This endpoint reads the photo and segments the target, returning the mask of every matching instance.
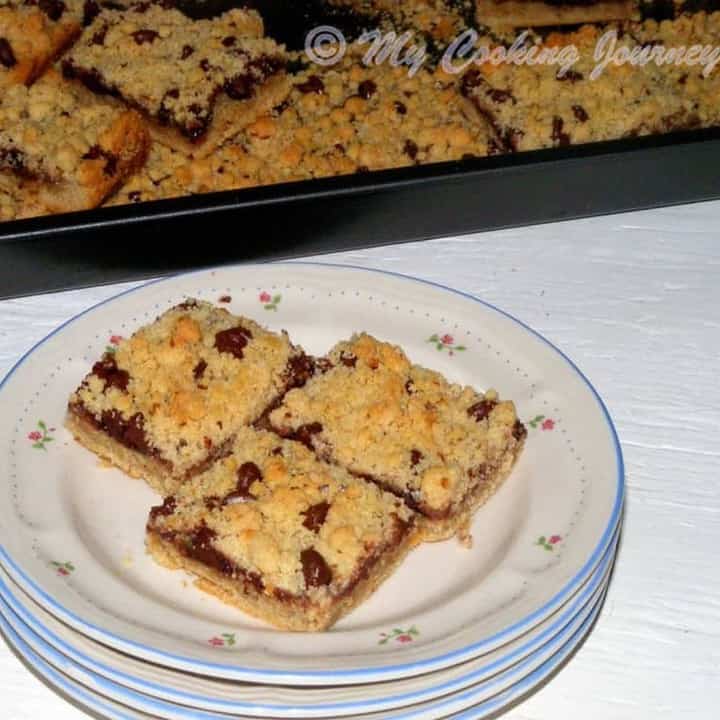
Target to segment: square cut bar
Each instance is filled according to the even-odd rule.
[[[247,318],[239,317],[205,302],[190,300],[165,312],[155,322],[138,330],[131,338],[120,341],[115,353],[106,353],[70,398],[67,426],[81,444],[134,477],[142,477],[161,494],[173,493],[180,484],[203,471],[218,458],[228,453],[238,430],[254,421],[289,388],[305,381],[311,372],[312,360],[290,342],[286,334],[271,333]]]
[[[15,84],[31,85],[50,65],[81,33],[85,0],[0,0],[0,90]]]
[[[657,52],[685,49],[690,54],[694,46],[698,52],[698,46],[711,52],[720,46],[720,11],[709,13],[701,12],[690,14],[682,14],[672,20],[664,20],[660,22],[649,20],[642,23],[630,24],[626,28],[630,35],[640,44]],[[701,126],[708,127],[720,125],[720,69],[717,65],[708,73],[702,64],[695,65],[685,62],[664,64],[661,72],[667,81],[698,115]]]
[[[16,198],[18,205],[17,214],[21,217],[37,214],[40,209],[51,212],[66,212],[96,207],[128,176],[144,163],[149,144],[149,135],[144,122],[138,113],[94,96],[83,88],[64,81],[57,72],[51,70],[32,86],[12,85],[0,93],[0,189]]]
[[[522,447],[527,430],[518,419],[512,402],[500,402],[493,390],[481,395],[471,388],[448,383],[439,373],[411,364],[400,348],[377,340],[365,333],[334,346],[326,359],[318,360],[316,374],[303,388],[290,391],[278,408],[269,414],[269,424],[278,434],[308,444],[322,459],[333,462],[404,499],[408,506],[423,515],[425,539],[436,540],[464,533],[475,509],[488,499],[508,475]]]
[[[597,23],[638,19],[640,14],[638,0],[475,0],[477,7],[477,23],[494,27],[504,27],[523,28],[576,25],[586,23]]]
[[[671,82],[667,70],[652,63],[643,66],[609,64],[596,77],[595,70],[600,66],[593,56],[597,43],[606,32],[616,30],[618,39],[617,44],[629,50],[637,45],[636,41],[618,27],[598,27],[587,25],[572,34],[551,33],[538,48],[550,52],[564,46],[576,46],[579,59],[564,75],[557,64],[516,65],[512,62],[497,65],[487,62],[468,71],[462,78],[462,92],[469,101],[468,109],[486,117],[496,131],[499,140],[509,151],[522,151],[660,133],[697,127],[700,121],[694,105],[678,91],[678,85]]]
[[[290,86],[284,72],[286,57],[282,47],[263,35],[263,22],[255,11],[231,10],[212,20],[193,20],[174,9],[168,9],[155,2],[140,2],[122,10],[104,9],[86,30],[62,63],[66,77],[78,79],[94,92],[111,94],[140,110],[151,120],[151,129],[155,139],[188,154],[206,156],[250,122],[282,102]]]
[[[283,440],[271,433],[246,429],[239,431],[232,453],[151,510],[147,527],[147,548],[160,565],[187,570],[198,577],[198,587],[251,614],[283,629],[309,631],[326,629],[370,595],[396,567],[418,540],[413,513],[397,498],[337,467],[323,463],[300,443]]]

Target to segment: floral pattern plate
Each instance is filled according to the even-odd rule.
[[[447,717],[452,713],[459,713],[471,707],[472,718],[484,717],[490,709],[502,708],[502,702],[517,697],[516,687],[534,688],[533,678],[549,674],[547,669],[557,667],[588,633],[602,605],[606,588],[604,582],[594,598],[561,632],[541,649],[509,669],[499,673],[486,682],[429,702],[417,703],[396,710],[370,711],[362,716],[363,720],[434,720]],[[54,672],[60,671],[67,682],[74,682],[90,691],[139,711],[168,720],[221,720],[226,717],[240,720],[252,720],[253,716],[232,713],[219,715],[150,697],[142,693],[128,689],[82,668],[55,650],[15,618],[0,598],[0,626],[6,633],[10,642],[41,671],[43,666]],[[296,709],[295,717],[300,717],[301,710]]]
[[[520,638],[476,659],[425,675],[383,682],[331,687],[279,687],[274,685],[244,684],[192,675],[150,664],[114,651],[68,628],[18,590],[0,568],[0,598],[14,627],[24,626],[73,663],[70,667],[81,666],[80,680],[87,669],[103,678],[150,696],[206,711],[267,717],[340,717],[370,712],[378,712],[423,702],[473,686],[478,691],[495,676],[526,661],[538,662],[572,624],[595,605],[605,588],[614,558],[618,532],[615,539],[592,577],[566,606]],[[74,670],[65,669],[71,676],[75,676]]]
[[[55,331],[19,361],[0,386],[0,563],[16,583],[44,608],[75,629],[124,653],[178,669],[221,678],[278,684],[323,685],[364,683],[412,676],[460,663],[493,651],[535,627],[568,602],[598,565],[620,520],[624,488],[622,457],[613,425],[600,398],[580,371],[557,349],[520,322],[468,295],[411,278],[353,267],[294,262],[203,271],[145,285],[92,308]],[[148,508],[159,500],[145,484],[99,465],[96,458],[75,444],[62,425],[68,395],[106,347],[190,295],[217,302],[277,329],[284,328],[311,353],[322,353],[336,341],[362,329],[403,346],[414,361],[440,370],[453,380],[484,389],[492,386],[514,401],[530,429],[525,450],[509,480],[475,517],[472,550],[451,542],[421,545],[374,596],[330,631],[312,637],[276,631],[194,589],[183,574],[158,568],[144,553],[144,526]]]

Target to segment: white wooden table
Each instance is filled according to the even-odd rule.
[[[507,714],[508,720],[662,720],[666,718],[701,720],[720,717],[720,350],[720,202],[716,202],[325,256],[335,261],[388,269],[437,281],[477,295],[526,321],[572,357],[604,396],[618,428],[627,464],[628,498],[622,547],[607,603],[594,632],[571,663],[549,685]],[[0,302],[0,375],[4,374],[21,354],[62,321],[127,286],[113,286]],[[0,640],[0,718],[7,720],[79,720],[87,716],[38,681]]]

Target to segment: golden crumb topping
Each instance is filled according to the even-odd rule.
[[[99,170],[107,177],[115,176],[119,158],[114,152],[116,125],[129,111],[122,107],[97,98],[82,88],[67,82],[53,71],[49,71],[44,77],[29,88],[22,85],[11,86],[0,94],[0,171],[28,179],[36,179],[52,183],[72,178],[82,185]]]
[[[323,457],[331,459],[355,473],[367,475],[403,496],[411,506],[432,517],[441,517],[450,513],[483,476],[501,462],[503,455],[524,435],[524,428],[518,423],[513,402],[499,402],[494,390],[481,395],[471,388],[449,383],[438,373],[412,364],[399,347],[381,342],[365,333],[335,346],[328,355],[325,371],[317,375],[303,388],[290,391],[270,417],[272,425],[281,433],[308,443]]]
[[[208,303],[191,300],[170,310],[120,343],[114,354],[104,356],[70,399],[70,405],[90,413],[113,437],[139,451],[154,454],[171,465],[172,477],[179,477],[221,452],[224,444],[244,425],[252,423],[292,380],[292,360],[302,354],[289,341],[286,335],[269,332],[250,319],[236,316]]]
[[[559,63],[523,64],[486,62],[478,69],[470,69],[463,77],[463,92],[481,113],[491,121],[509,150],[526,150],[575,144],[669,131],[697,124],[697,116],[693,109],[668,81],[667,73],[655,64],[640,65],[605,63],[594,55],[604,34],[614,27],[586,26],[571,34],[551,33],[538,48],[547,51],[573,46],[577,49],[577,61],[563,74]],[[617,35],[616,47],[630,48],[637,45],[633,38],[615,28]]]
[[[228,573],[240,571],[253,579],[267,594],[288,593],[294,596],[340,595],[360,579],[364,565],[401,540],[413,514],[396,498],[334,466],[322,463],[301,444],[282,440],[270,433],[244,429],[238,433],[232,453],[193,481],[184,485],[161,506],[151,511],[149,529],[175,541],[184,553]]]
[[[282,48],[270,39],[262,37],[263,27],[261,18],[255,11],[232,10],[210,20],[194,20],[157,2],[138,2],[123,10],[104,9],[95,19],[63,62],[65,75],[77,78],[92,88],[116,94],[132,105],[144,111],[163,125],[174,126],[191,139],[202,138],[211,123],[214,103],[220,92],[235,100],[246,100],[254,95],[254,88],[282,69],[285,60]]]

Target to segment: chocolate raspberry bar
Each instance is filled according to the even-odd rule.
[[[640,14],[638,0],[475,0],[477,7],[477,20],[481,25],[521,28],[574,25],[578,24],[638,19]]]
[[[175,491],[180,483],[200,473],[220,457],[227,454],[239,429],[253,422],[289,388],[306,381],[313,363],[301,350],[291,344],[286,334],[271,333],[252,321],[201,301],[189,300],[168,311],[101,358],[70,398],[67,425],[80,443],[134,477],[142,477],[163,495]]]
[[[488,499],[506,478],[522,448],[526,430],[517,417],[513,402],[501,402],[493,390],[483,395],[468,387],[450,384],[439,373],[411,364],[401,349],[363,333],[336,345],[325,359],[319,360],[317,373],[303,388],[290,391],[269,417],[269,425],[282,436],[304,443],[323,459],[332,462],[402,498],[409,507],[422,515],[425,538],[432,540],[443,539],[457,533],[463,535],[475,509]]]
[[[412,42],[421,42],[425,40],[430,44],[446,44],[450,42],[469,26],[474,25],[475,0],[330,0],[331,4],[348,7],[359,13],[361,17],[368,19],[366,26],[383,30],[409,31],[417,33]]]
[[[63,51],[68,47],[81,32],[85,0],[3,0],[0,4],[0,90],[15,84],[32,84]]]
[[[603,68],[593,55],[600,37],[612,28],[601,28],[587,25],[572,34],[551,33],[538,48],[546,50],[569,45],[577,47],[579,60],[563,73],[558,64],[484,64],[467,72],[462,79],[462,91],[469,101],[468,108],[487,118],[496,131],[499,141],[507,150],[516,151],[565,146],[619,138],[662,133],[696,127],[699,121],[697,113],[668,78],[667,71],[656,65],[609,64]],[[619,47],[634,48],[635,41],[616,27]],[[594,74],[599,66],[602,72]]]
[[[652,20],[626,26],[628,32],[638,43],[655,51],[670,51],[684,48],[688,51],[697,46],[714,51],[720,46],[720,12],[699,12],[694,14],[683,14],[674,19],[670,19],[659,22]],[[701,64],[677,63],[670,63],[660,66],[663,76],[681,98],[696,112],[702,127],[717,126],[720,122],[720,67],[708,68]]]
[[[83,88],[64,81],[59,74],[51,70],[31,87],[13,85],[0,92],[0,189],[16,198],[18,217],[25,217],[39,212],[66,212],[96,207],[132,172],[144,162],[150,140],[143,119],[135,112],[113,103],[97,98]]]
[[[464,111],[464,100],[458,90],[458,77],[424,67],[411,77],[407,67],[394,67],[389,63],[363,63],[363,49],[352,45],[341,62],[331,68],[311,64],[293,76],[292,91],[282,106],[248,126],[236,139],[248,153],[245,165],[254,169],[259,183],[295,180],[453,160],[491,154],[497,150],[492,132],[484,118],[469,118]]]
[[[281,440],[274,434],[243,429],[238,432],[231,453],[151,510],[147,526],[147,546],[154,559],[165,567],[185,569],[197,577],[198,587],[245,611],[282,629],[308,631],[325,630],[374,592],[417,542],[413,513],[396,497],[334,466],[322,463],[300,443]]]
[[[135,3],[125,10],[104,9],[89,26],[63,62],[64,75],[82,82],[94,92],[109,94],[140,110],[149,118],[154,138],[188,154],[207,155],[250,122],[282,101],[288,89],[284,71],[285,57],[283,49],[272,40],[264,37],[262,20],[255,11],[232,10],[212,20],[193,20],[164,4],[148,1]]]

